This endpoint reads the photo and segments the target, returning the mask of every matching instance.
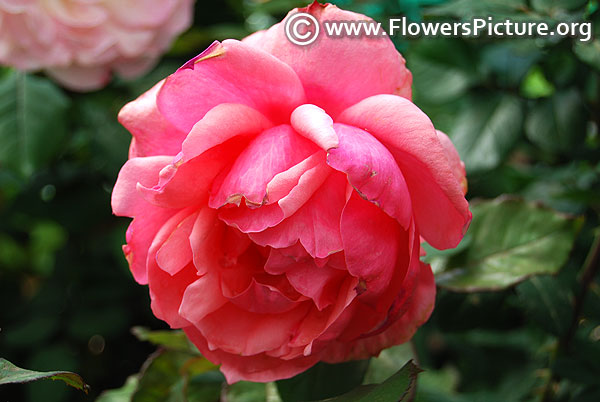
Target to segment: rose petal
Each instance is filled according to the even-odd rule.
[[[293,109],[304,102],[304,91],[299,79],[289,66],[265,52],[234,40],[226,40],[218,46],[213,47],[212,51],[193,61],[167,78],[158,96],[158,107],[162,114],[179,130],[187,132],[213,107],[222,103],[238,103],[250,106],[261,112],[273,122],[280,123],[287,121]]]
[[[300,106],[294,110],[291,116],[291,125],[298,133],[312,141],[326,151],[330,149],[338,146],[338,139],[336,132],[333,128],[333,120],[325,111],[317,106],[309,104],[305,104]]]
[[[401,97],[390,95],[378,95],[366,99],[344,111],[338,121],[366,130],[383,144],[394,156],[406,180],[411,197],[417,225],[423,237],[433,246],[439,249],[455,247],[460,242],[471,220],[471,214],[460,183],[453,174],[444,149],[428,117],[409,101]]]
[[[228,203],[239,205],[241,198],[245,198],[247,204],[262,205],[265,201],[267,184],[279,173],[299,163],[314,153],[318,149],[311,142],[296,134],[289,125],[281,125],[270,129],[257,136],[241,153],[223,180],[215,182],[208,205],[214,208],[218,208]]]
[[[378,206],[390,216],[396,219],[407,230],[412,218],[412,208],[410,196],[405,180],[393,156],[383,145],[367,132],[347,125],[337,124],[334,127],[339,139],[339,144],[337,148],[329,150],[327,163],[334,168],[347,174],[350,182],[354,187],[364,198]]]
[[[253,35],[246,39],[249,45],[269,52],[293,68],[300,78],[305,89],[308,102],[322,108],[335,119],[341,111],[367,97],[378,94],[396,94],[410,98],[412,77],[405,65],[405,61],[397,51],[390,39],[385,37],[367,38],[350,38],[328,37],[324,31],[323,21],[373,21],[364,15],[342,10],[331,4],[321,5],[316,2],[307,7],[290,11],[286,19],[298,12],[311,13],[319,22],[323,30],[315,42],[307,46],[299,46],[289,41],[285,35],[285,20],[264,32]]]
[[[290,378],[316,364],[319,359],[315,356],[311,356],[289,360],[283,360],[279,358],[267,356],[265,353],[254,355],[250,360],[246,357],[228,353],[220,350],[210,350],[206,340],[202,334],[194,326],[184,328],[185,333],[199,349],[203,355],[215,364],[221,364],[220,369],[225,376],[228,383],[232,384],[241,380],[260,382],[268,382],[280,379]]]
[[[193,158],[216,146],[221,144],[230,139],[238,136],[247,137],[255,136],[272,127],[272,123],[263,115],[259,112],[245,105],[228,103],[224,103],[216,106],[207,112],[203,118],[195,125],[185,139],[181,147],[184,162],[188,161]]]
[[[295,244],[298,240],[311,256],[318,258],[323,258],[342,249],[342,242],[339,224],[342,210],[345,204],[345,190],[347,183],[345,176],[338,172],[332,172],[307,202],[294,214],[276,226],[257,233],[249,233],[250,238],[255,242],[263,246],[270,246],[276,248],[284,248]]]
[[[164,79],[149,90],[133,101],[125,105],[119,113],[118,118],[120,123],[131,132],[135,140],[135,145],[130,153],[130,158],[138,156],[169,155],[174,156],[181,151],[182,141],[186,138],[186,133],[176,129],[161,115],[156,106],[156,98],[158,93],[164,82]]]

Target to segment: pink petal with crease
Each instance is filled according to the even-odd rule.
[[[384,210],[389,215],[397,220],[407,230],[412,218],[412,209],[410,195],[404,178],[392,154],[379,142],[367,132],[347,125],[335,124],[335,129],[340,141],[338,147],[330,150],[328,154],[327,163],[334,168],[347,174],[350,182],[362,196]]]

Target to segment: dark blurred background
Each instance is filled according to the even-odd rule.
[[[426,112],[437,127],[451,136],[468,168],[469,199],[515,195],[545,204],[562,212],[586,218],[567,264],[556,277],[536,277],[510,289],[492,293],[453,293],[440,289],[433,317],[416,336],[412,353],[426,370],[418,389],[420,401],[509,401],[542,400],[553,369],[564,379],[554,391],[557,400],[600,401],[600,285],[597,279],[591,284],[583,310],[584,321],[575,334],[576,349],[558,363],[555,358],[558,343],[571,322],[574,297],[579,291],[577,279],[597,229],[600,200],[600,40],[580,44],[575,38],[517,39],[479,38],[409,39],[393,37],[414,76],[414,102]],[[84,95],[54,88],[64,100],[63,125],[55,137],[50,129],[41,144],[57,150],[32,168],[18,172],[0,169],[0,356],[20,366],[38,370],[68,370],[78,372],[92,388],[89,396],[53,381],[0,387],[0,400],[15,402],[93,401],[101,391],[122,386],[128,376],[137,372],[154,347],[133,337],[130,327],[166,328],[150,312],[147,288],[134,283],[121,250],[128,219],[111,216],[110,194],[120,168],[126,159],[130,136],[115,120],[119,109],[217,39],[238,38],[282,20],[288,10],[307,2],[280,0],[233,0],[197,3],[194,26],[180,38],[152,72],[133,82],[114,80],[106,89]],[[559,21],[593,20],[600,29],[598,1],[566,0],[485,0],[389,0],[375,1],[341,0],[333,3],[383,21],[388,17],[405,15],[414,21],[451,20],[490,15],[515,19]],[[0,79],[12,73],[2,68]],[[40,75],[28,79],[46,80]]]

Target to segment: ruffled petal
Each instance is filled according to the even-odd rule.
[[[332,172],[312,196],[299,210],[276,226],[272,227],[260,232],[249,234],[250,238],[259,245],[277,248],[284,248],[295,244],[298,240],[310,255],[317,258],[323,258],[343,249],[342,241],[340,233],[340,222],[342,210],[346,202],[345,193],[347,182],[345,175],[338,172]]]
[[[299,135],[288,125],[280,125],[264,132],[255,138],[240,154],[226,176],[221,180],[217,180],[211,192],[209,204],[212,208],[218,208],[229,203],[239,204],[242,198],[246,199],[246,203],[258,206],[266,202],[267,184],[279,173],[299,163],[314,153],[317,149],[314,144]]]

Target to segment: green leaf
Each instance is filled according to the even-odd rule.
[[[131,400],[133,402],[154,402],[172,400],[173,402],[178,401],[183,401],[184,396],[182,391],[178,392],[177,398],[172,394],[173,389],[181,377],[179,370],[182,365],[189,359],[189,355],[181,352],[176,352],[164,350],[160,350],[149,357],[141,371],[137,388]]]
[[[542,149],[555,152],[573,149],[574,145],[582,143],[586,133],[586,129],[587,113],[583,102],[577,90],[572,89],[565,91],[557,92],[555,95],[548,99],[541,100],[528,115],[525,124],[525,132],[528,139]]]
[[[438,285],[455,291],[470,292],[504,289],[534,275],[556,273],[566,261],[577,233],[582,223],[582,219],[574,219],[542,206],[520,200],[499,198],[495,200],[483,202],[472,205],[473,220],[468,233],[472,238],[470,246],[464,251],[445,260],[441,259],[432,264]]]
[[[379,385],[365,385],[358,388],[338,397],[327,399],[326,402],[396,402],[409,401],[412,396],[412,393],[416,384],[417,376],[421,371],[411,360],[404,365],[404,367],[391,377]]]
[[[413,88],[416,104],[424,102],[431,103],[445,103],[463,94],[467,88],[477,80],[475,64],[468,47],[462,41],[443,39],[431,39],[424,41],[419,41],[407,55],[407,64],[413,75]]]
[[[126,382],[121,388],[110,390],[105,391],[97,398],[95,402],[130,402],[133,395],[137,387],[138,383],[138,379],[135,375],[129,377]]]
[[[148,358],[139,376],[137,388],[131,400],[133,402],[188,402],[187,391],[193,391],[193,395],[206,395],[200,385],[205,385],[213,395],[215,386],[220,389],[221,376],[216,383],[212,379],[204,384],[198,384],[204,381],[194,381],[194,386],[188,390],[191,378],[195,380],[205,374],[215,371],[218,367],[202,357],[187,351],[160,349]],[[199,399],[191,399],[195,401]]]
[[[63,92],[50,81],[39,77],[27,75],[21,72],[13,71],[0,79],[0,144],[0,168],[5,167],[27,177],[50,161],[52,157],[64,147],[64,140],[67,134],[66,113],[69,107],[70,102]]]
[[[405,363],[414,357],[413,349],[410,343],[406,343],[394,346],[381,351],[378,357],[370,358],[369,366],[364,379],[364,384],[370,384],[379,383],[384,381],[402,368]]]
[[[358,361],[353,361],[337,364],[318,363],[308,370],[290,379],[282,380],[276,382],[279,393],[284,402],[294,402],[307,401],[327,398],[346,393],[362,383],[364,377],[369,364],[368,360],[362,360]]]
[[[68,385],[83,391],[87,394],[89,390],[89,385],[87,385],[79,375],[71,372],[61,371],[39,372],[20,368],[8,361],[0,357],[0,385],[4,384],[25,383],[44,379],[59,380],[63,381]]]
[[[531,4],[534,10],[546,13],[552,15],[574,9],[581,8],[589,1],[587,0],[532,0]]]
[[[183,331],[179,330],[164,330],[152,331],[147,328],[141,327],[133,327],[131,331],[140,341],[147,341],[155,345],[163,347],[167,349],[194,353],[199,354],[198,350],[191,344]]]
[[[542,69],[538,66],[534,66],[529,71],[523,81],[521,87],[521,92],[525,97],[533,99],[547,97],[553,94],[555,90],[554,86],[546,78]]]
[[[470,98],[461,112],[456,118],[456,122],[449,134],[465,164],[467,171],[471,173],[489,170],[498,166],[510,152],[521,135],[523,116],[523,105],[520,99],[511,95],[486,94]]]
[[[535,321],[539,323],[542,328],[551,333],[558,336],[564,335],[568,328],[572,314],[572,295],[570,289],[560,283],[559,278],[544,276],[535,276],[517,286],[516,290],[522,304],[525,308],[529,316]]]
[[[512,17],[523,14],[522,10],[526,9],[525,0],[488,0],[484,1],[480,0],[456,0],[446,2],[445,4],[428,9],[426,13],[431,15],[446,16],[453,16],[465,19],[470,19],[474,17],[479,17],[491,15],[498,18],[505,17]]]
[[[573,50],[577,57],[581,60],[598,70],[600,70],[600,39],[595,39],[592,41],[585,42],[577,41],[574,45]]]

